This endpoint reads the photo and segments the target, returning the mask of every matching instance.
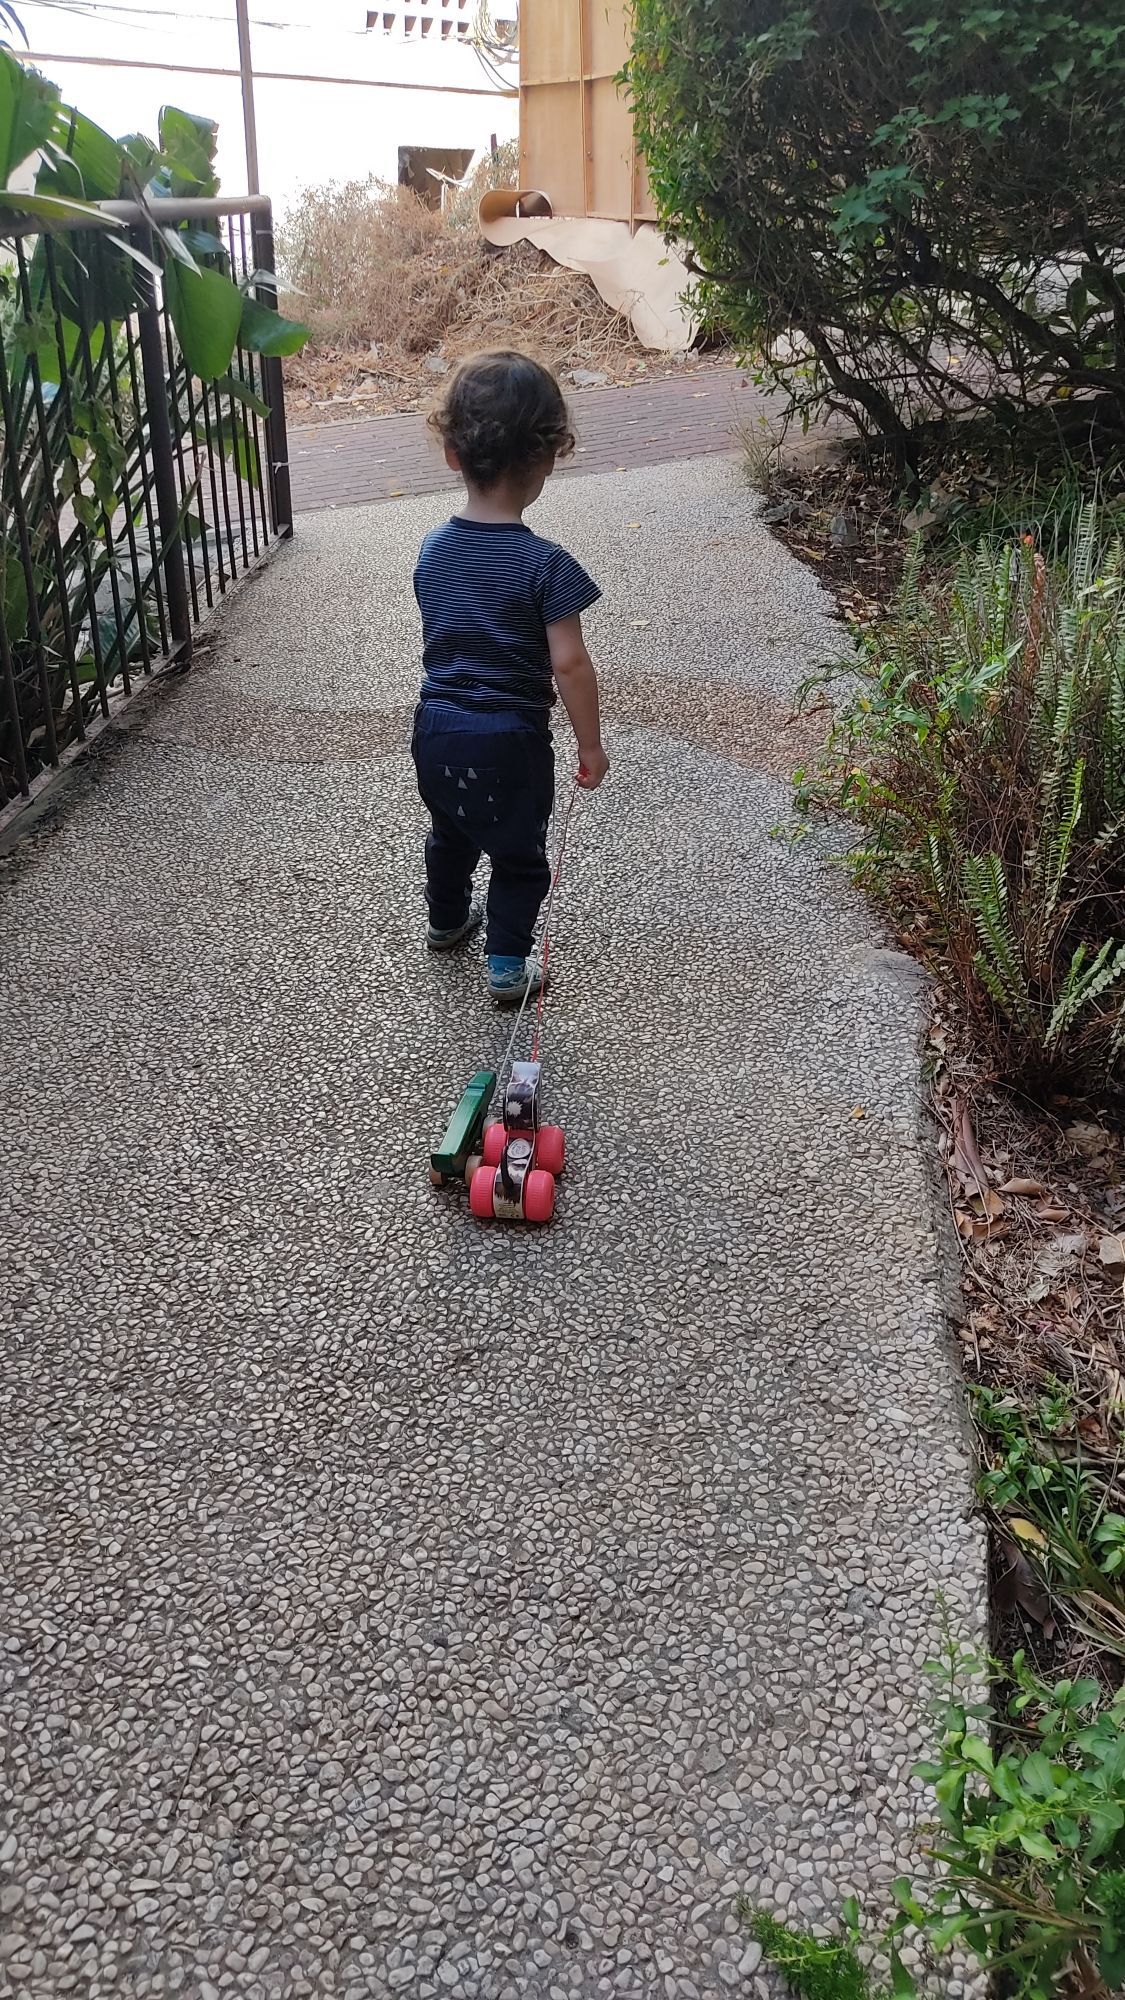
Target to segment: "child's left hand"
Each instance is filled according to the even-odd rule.
[[[599,744],[592,748],[580,750],[577,782],[581,788],[592,791],[600,786],[608,773],[609,767],[608,757],[602,746]]]

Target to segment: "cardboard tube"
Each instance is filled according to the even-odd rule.
[[[478,222],[483,235],[488,238],[490,225],[497,221],[513,218],[550,218],[554,212],[547,194],[537,190],[494,189],[485,192],[478,205]]]

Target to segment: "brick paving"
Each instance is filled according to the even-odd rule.
[[[752,424],[769,408],[769,399],[741,370],[709,366],[634,384],[574,391],[571,396],[579,447],[560,472],[570,476],[723,453],[736,449],[739,431]],[[293,428],[289,436],[294,508],[306,512],[429,493],[456,485],[419,413]]]

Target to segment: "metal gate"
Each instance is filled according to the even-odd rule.
[[[100,203],[98,221],[82,218],[80,239],[41,234],[33,216],[19,223],[0,282],[0,523],[0,809],[30,792],[141,677],[190,660],[193,629],[293,526],[281,361],[236,347],[226,377],[208,384],[192,377],[182,358],[158,277],[139,265],[132,312],[104,321],[74,307],[75,288],[97,296],[97,259],[107,251],[103,232],[127,230],[143,253],[152,223],[217,222],[229,250],[231,276],[265,305],[275,305],[272,215],[267,198]]]

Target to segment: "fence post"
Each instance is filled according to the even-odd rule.
[[[138,266],[138,327],[143,379],[164,578],[171,648],[184,666],[190,663],[192,651],[192,623],[168,401],[168,384],[153,274]],[[150,232],[142,232],[141,246],[150,257],[153,252]]]
[[[269,411],[266,424],[270,500],[274,532],[280,538],[290,538],[293,532],[293,516],[282,366],[280,357],[262,354],[261,361],[263,386]],[[262,212],[255,211],[251,218],[251,237],[255,271],[268,274],[267,280],[256,284],[256,294],[261,303],[276,310],[277,296],[272,208],[268,203]]]

